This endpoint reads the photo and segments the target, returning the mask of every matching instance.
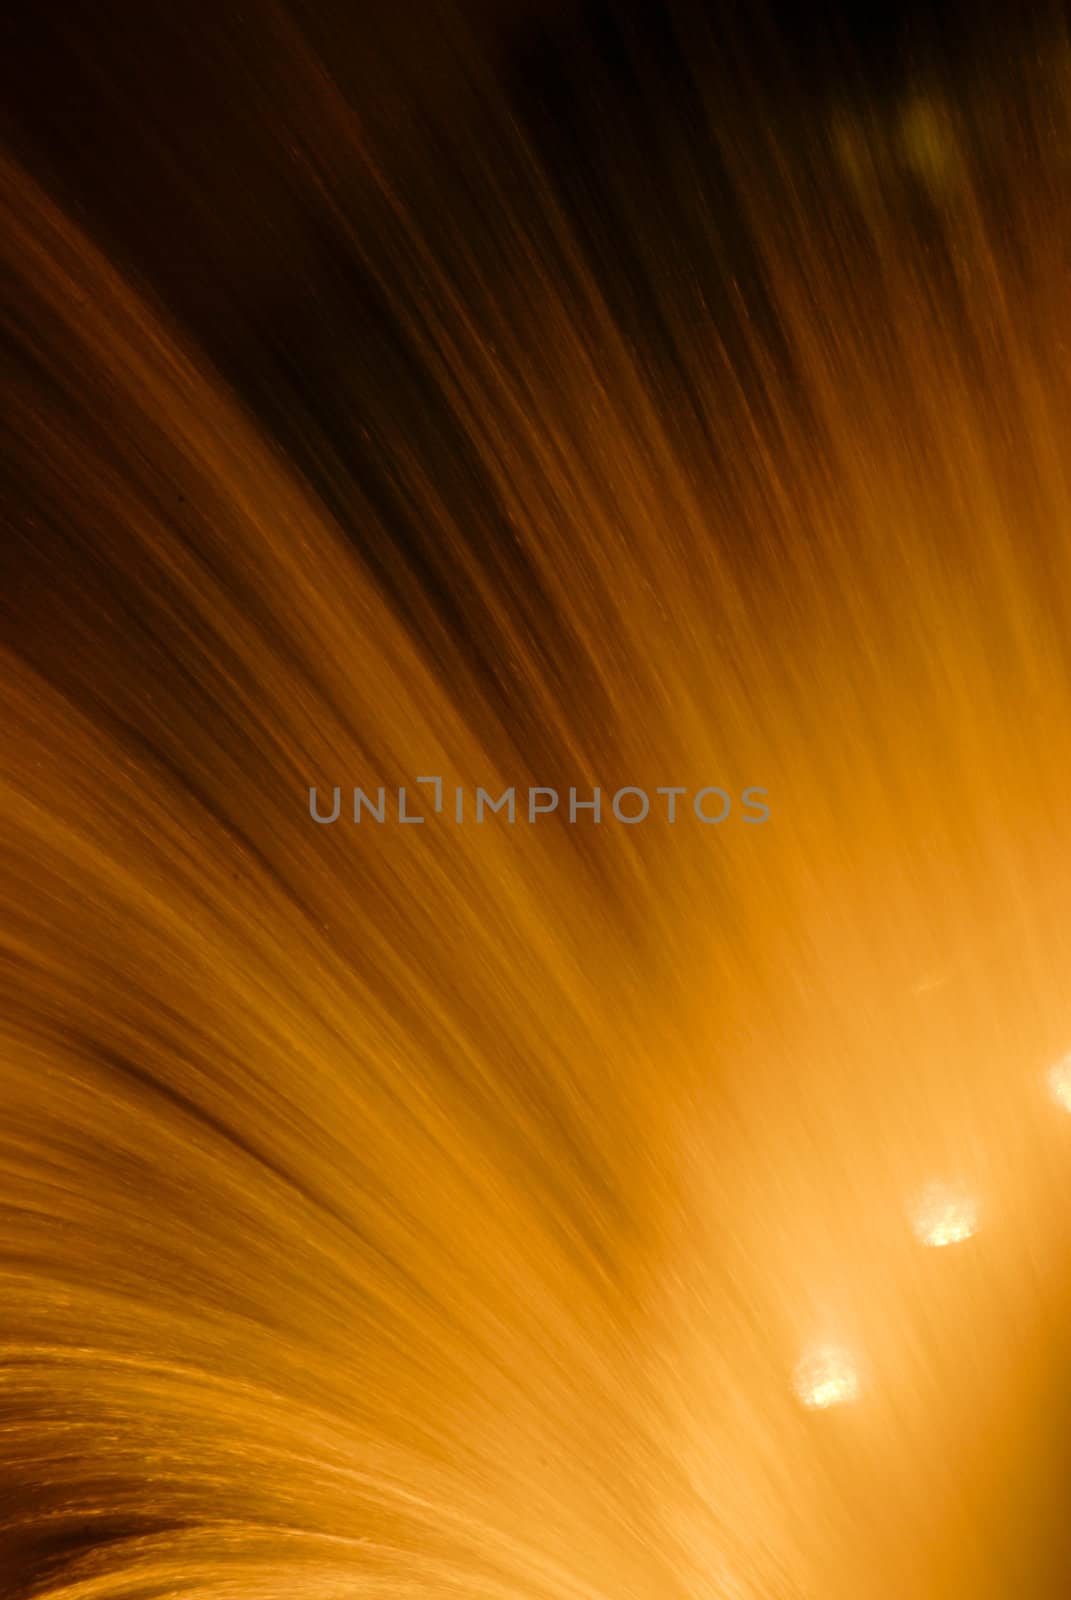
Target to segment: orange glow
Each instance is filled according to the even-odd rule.
[[[1067,1046],[1071,814],[1071,50],[1063,36],[1015,37],[954,67],[916,51],[898,76],[817,78],[694,5],[519,6],[272,5],[121,8],[27,7],[3,175],[10,527],[0,553],[0,1598],[49,1600],[1057,1600],[1069,1570],[1059,1409],[1068,1322],[1067,1064],[1042,1075]],[[768,790],[768,822],[545,817],[454,820],[454,793],[595,788]],[[421,824],[349,820],[356,786],[406,788]],[[311,820],[311,786],[348,797],[338,825]]]

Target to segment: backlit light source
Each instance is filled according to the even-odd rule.
[[[823,1346],[808,1353],[797,1366],[794,1377],[794,1384],[798,1399],[809,1409],[823,1410],[853,1402],[860,1396],[860,1382],[858,1369],[852,1354],[841,1347]]]
[[[1071,1054],[1063,1058],[1050,1068],[1048,1075],[1048,1085],[1053,1098],[1065,1111],[1071,1112]]]
[[[964,1186],[940,1181],[927,1184],[918,1198],[912,1216],[913,1229],[920,1242],[928,1247],[941,1248],[968,1240],[977,1232],[979,1217],[978,1202],[973,1193]]]

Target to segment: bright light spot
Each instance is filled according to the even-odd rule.
[[[912,1223],[917,1238],[927,1247],[940,1248],[964,1241],[974,1236],[978,1226],[978,1203],[973,1194],[963,1187],[936,1181],[925,1188],[919,1198],[913,1214]]]
[[[855,1401],[859,1397],[860,1383],[857,1367],[851,1353],[838,1347],[822,1347],[809,1353],[797,1366],[794,1377],[794,1386],[798,1397],[803,1405],[811,1409],[825,1409]]]
[[[945,109],[939,102],[919,96],[904,107],[900,119],[899,139],[902,154],[909,167],[934,190],[942,189],[959,174],[959,154],[951,124]]]
[[[1051,1094],[1055,1100],[1064,1110],[1071,1112],[1071,1056],[1067,1056],[1051,1068],[1048,1074],[1048,1082]]]

